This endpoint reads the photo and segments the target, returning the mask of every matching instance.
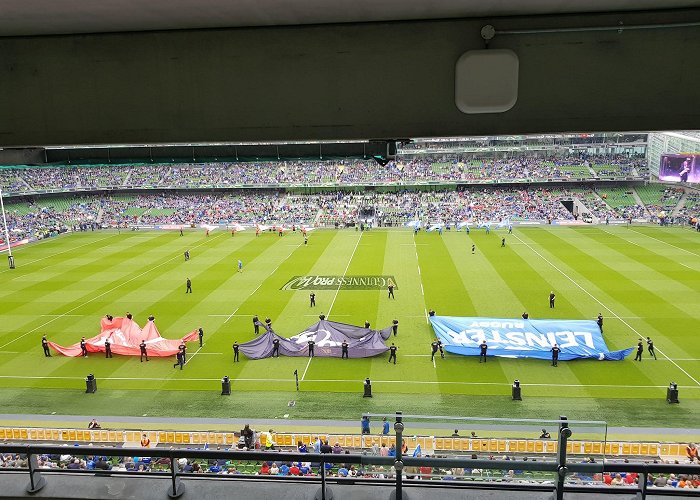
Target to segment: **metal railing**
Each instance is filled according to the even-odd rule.
[[[575,463],[567,460],[567,442],[572,433],[569,424],[575,424],[562,417],[556,421],[558,425],[557,439],[558,443],[556,458],[549,460],[500,460],[453,457],[449,458],[406,456],[401,453],[405,417],[399,412],[388,415],[395,418],[394,430],[396,434],[396,456],[383,456],[363,454],[340,454],[292,453],[272,451],[228,451],[181,448],[110,448],[91,446],[72,448],[54,445],[12,444],[0,445],[0,452],[26,456],[27,468],[0,468],[0,473],[26,471],[28,475],[27,494],[34,494],[43,488],[49,480],[44,472],[98,476],[149,476],[169,479],[167,495],[172,498],[180,497],[185,491],[184,477],[193,479],[203,477],[224,480],[244,480],[298,481],[320,485],[315,498],[325,500],[334,497],[328,483],[345,484],[354,483],[383,485],[392,491],[391,497],[400,500],[404,498],[404,487],[477,488],[516,490],[551,491],[553,499],[563,500],[565,491],[597,493],[604,491],[609,494],[635,492],[638,499],[643,500],[651,493],[646,486],[649,474],[699,474],[700,468],[696,465],[628,462],[624,463],[604,461],[593,463]],[[282,477],[250,475],[196,475],[180,470],[178,458],[222,461],[235,460],[243,462],[309,462],[319,469],[319,475],[311,477]],[[165,458],[167,470],[154,472],[107,470],[42,469],[39,465],[40,455],[62,455],[73,452],[81,456],[129,457],[147,455],[151,458]],[[485,470],[552,473],[553,480],[540,483],[506,482],[456,481],[437,481],[413,480],[412,477],[425,475],[407,471],[408,468],[452,469],[478,469]],[[574,473],[592,475],[607,473],[635,473],[639,474],[637,487],[615,488],[605,485],[595,486],[566,484],[566,478]],[[388,478],[328,478],[327,466],[339,465],[384,466],[389,469]],[[674,495],[697,496],[694,490],[672,490],[668,488],[655,488],[651,494],[667,494],[672,491]]]

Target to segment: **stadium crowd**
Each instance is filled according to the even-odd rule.
[[[264,450],[270,453],[270,460],[255,461],[238,458],[232,459],[178,459],[178,469],[185,474],[246,475],[267,476],[319,476],[321,464],[312,460],[304,461],[288,461],[276,452],[283,451],[342,455],[351,453],[387,457],[396,457],[396,450],[393,445],[374,443],[371,447],[344,449],[336,441],[332,446],[327,438],[313,437],[308,445],[300,442],[295,446],[280,450],[274,442],[273,430],[264,447],[257,438],[251,449]],[[486,455],[480,458],[476,453],[468,456],[427,454],[425,458],[462,458],[466,460],[464,467],[405,467],[404,478],[412,480],[466,481],[486,481],[543,484],[551,484],[554,479],[551,474],[520,470],[516,467],[505,469],[496,469],[469,467],[469,460],[479,459],[511,461],[553,461],[553,456]],[[138,473],[169,470],[171,466],[170,458],[149,458],[147,448],[136,449],[133,457],[111,457],[108,446],[103,446],[104,452],[99,455],[86,455],[80,452],[80,446],[74,446],[65,445],[65,452],[53,455],[42,455],[38,457],[38,466],[43,469],[123,471]],[[326,477],[365,479],[393,479],[397,471],[391,466],[345,463],[341,462],[335,464],[325,463]],[[588,475],[571,473],[566,478],[567,482],[573,484],[606,485],[613,487],[638,487],[640,476],[635,472],[611,474],[600,472]],[[650,474],[647,478],[647,487],[700,489],[700,474]],[[27,469],[28,461],[25,455],[6,453],[0,453],[0,469]],[[616,457],[604,459],[603,463],[671,463],[680,464],[680,460],[645,459]],[[247,451],[243,436],[240,442],[229,451]],[[404,445],[403,453],[415,456],[422,456],[420,450],[410,450]],[[593,457],[584,457],[582,463],[597,463]]]
[[[628,196],[628,203],[606,203],[606,193],[600,195],[592,188],[565,188],[549,185],[533,185],[525,187],[460,186],[455,189],[376,191],[335,191],[311,194],[298,194],[275,190],[246,189],[223,192],[196,193],[161,191],[138,194],[105,195],[95,194],[57,198],[37,197],[23,203],[5,203],[11,242],[27,239],[43,239],[63,232],[113,227],[172,225],[195,227],[199,225],[284,225],[288,226],[343,227],[354,226],[362,219],[374,226],[400,226],[419,219],[426,228],[434,224],[442,224],[447,228],[454,228],[464,222],[473,227],[488,223],[535,221],[544,222],[571,221],[578,217],[577,210],[570,211],[562,202],[577,199],[602,223],[614,220],[647,220],[658,223],[662,207],[670,215],[674,207],[651,204],[649,208],[638,203]],[[683,223],[698,216],[700,194],[688,190],[683,206],[673,219]],[[679,204],[682,194],[674,191],[669,199]]]
[[[346,185],[440,182],[456,183],[494,181],[534,181],[538,182],[606,178],[639,178],[638,169],[642,166],[639,160],[620,157],[525,157],[498,159],[451,154],[447,155],[420,155],[408,156],[382,166],[370,160],[245,162],[229,163],[105,165],[78,167],[22,167],[0,169],[0,187],[9,195],[61,190],[82,190],[112,188],[126,189],[216,187],[223,188],[243,185],[263,187],[276,184],[309,186],[335,184]]]

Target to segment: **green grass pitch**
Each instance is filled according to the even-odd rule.
[[[253,230],[238,233],[189,231],[182,237],[175,231],[90,232],[63,236],[15,250],[17,269],[0,271],[0,399],[5,413],[237,417],[356,418],[362,411],[400,411],[423,414],[506,417],[603,419],[618,425],[693,426],[700,406],[700,344],[697,340],[700,311],[700,246],[697,232],[678,228],[597,226],[516,228],[511,236],[500,232],[419,233],[415,238],[411,230],[320,230],[310,233],[308,247],[299,233],[254,235]],[[635,345],[641,334],[654,339],[659,360],[613,362],[589,361],[560,362],[558,369],[538,360],[492,358],[483,366],[474,358],[451,355],[432,363],[429,356],[433,334],[425,315],[431,307],[440,315],[515,317],[527,310],[532,318],[593,319],[601,311],[605,317],[605,339],[611,351]],[[252,314],[272,317],[275,330],[284,337],[294,335],[315,322],[321,312],[332,320],[360,325],[369,320],[374,328],[389,327],[393,318],[400,320],[398,365],[387,364],[388,354],[373,359],[282,358],[232,363],[232,343],[253,338]],[[44,358],[39,344],[42,333],[63,346],[97,334],[103,314],[122,315],[129,310],[141,326],[152,312],[163,337],[176,338],[201,325],[205,332],[203,349],[191,343],[184,371],[173,369],[174,358],[156,358],[145,364],[131,357]],[[309,308],[309,291],[281,290],[291,276],[304,275],[394,275],[397,281],[396,300],[388,300],[386,291],[316,290],[317,307]],[[672,381],[679,383],[681,405],[667,405],[664,388]],[[218,395],[221,376],[232,377],[234,394],[229,398]],[[510,385],[515,378],[523,382],[523,402],[510,401]],[[84,395],[84,376],[94,372],[99,388],[95,395]],[[373,379],[374,399],[361,398],[363,378]],[[557,293],[557,309],[547,307],[550,289]],[[192,279],[194,294],[185,295],[185,279]],[[295,390],[293,371],[300,373],[301,392]],[[238,258],[244,262],[243,273],[235,272]],[[185,263],[182,252],[188,248],[193,258]],[[506,249],[499,244],[505,234]]]

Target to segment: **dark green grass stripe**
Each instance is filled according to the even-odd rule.
[[[82,279],[81,274],[83,270],[97,270],[104,269],[104,260],[111,256],[124,251],[123,244],[112,237],[105,237],[95,238],[95,235],[90,235],[90,241],[80,244],[81,238],[75,236],[57,240],[55,250],[38,262],[33,259],[33,255],[26,254],[30,263],[24,264],[18,263],[19,267],[10,274],[0,277],[0,283],[13,283],[1,292],[0,312],[12,312],[11,305],[21,305],[26,302],[22,297],[23,292],[33,293],[38,289],[44,290],[75,283]],[[147,248],[154,245],[149,239],[139,244],[139,248]],[[48,278],[44,281],[33,279],[38,275]],[[99,252],[107,250],[106,255],[93,255],[94,252]],[[80,249],[73,248],[74,243]],[[69,252],[61,251],[62,247]]]
[[[335,301],[332,313],[336,315],[343,315],[343,319],[354,324],[362,324],[369,320],[373,328],[381,326],[377,324],[380,296],[384,299],[386,291],[367,291],[341,290],[340,290]],[[347,275],[379,275],[383,273],[386,252],[387,232],[374,231],[364,233],[347,268]]]
[[[236,338],[243,342],[254,336],[250,317],[257,314],[261,321],[266,317],[270,317],[273,321],[273,328],[284,328],[284,323],[279,320],[279,316],[293,297],[295,292],[280,289],[293,275],[306,275],[332,242],[335,234],[329,232],[322,234],[314,234],[312,243],[305,248],[302,241],[292,240],[289,235],[282,238],[275,244],[283,246],[285,254],[291,256],[281,263],[277,271],[266,278],[256,292],[241,303],[235,316],[230,321],[225,330],[236,332]],[[302,243],[290,254],[285,253],[291,251],[292,247],[282,245],[297,244]],[[313,323],[312,318],[309,318],[309,324]],[[309,292],[298,292],[307,294]]]
[[[98,389],[97,394],[85,395],[84,390],[77,386],[73,389],[5,389],[0,392],[0,402],[5,410],[25,414],[52,414],[99,416],[129,416],[146,414],[153,417],[184,417],[221,418],[223,414],[230,418],[281,418],[286,414],[289,419],[337,419],[358,420],[363,412],[384,413],[388,411],[402,410],[406,414],[433,414],[478,417],[514,417],[550,420],[561,414],[572,420],[605,420],[610,426],[625,425],[650,426],[657,422],[660,426],[693,429],[697,427],[697,414],[700,409],[700,400],[683,401],[681,405],[668,405],[662,396],[646,401],[622,398],[544,398],[534,396],[524,387],[523,401],[513,402],[507,394],[491,397],[448,394],[425,394],[418,398],[411,394],[391,394],[380,384],[371,400],[364,399],[356,393],[335,393],[331,398],[326,392],[273,392],[257,391],[254,398],[247,392],[234,393],[231,397],[222,398],[216,391],[174,391],[160,392],[134,390]],[[297,400],[295,407],[287,407],[288,400]],[[417,426],[408,419],[406,424],[409,430]],[[668,438],[661,434],[657,438],[660,442]]]
[[[670,330],[670,325],[666,318],[687,318],[686,313],[664,297],[650,290],[644,288],[630,279],[626,275],[607,265],[605,261],[597,259],[594,255],[582,251],[565,239],[557,232],[538,231],[527,234],[535,242],[542,247],[549,248],[553,245],[557,245],[568,258],[576,262],[576,269],[579,274],[592,282],[600,282],[604,287],[605,293],[637,315],[644,317],[647,311],[652,310],[658,311],[662,319],[645,317],[645,321],[671,339],[675,337],[679,340],[685,336],[682,331],[674,335]],[[636,341],[637,337],[633,332],[628,332],[629,338]],[[691,348],[686,351],[694,354],[698,352],[698,348]],[[645,332],[642,327],[641,333]]]
[[[651,241],[649,246],[643,246],[629,240],[625,234],[608,232],[606,234],[598,233],[585,235],[598,244],[608,248],[614,252],[624,251],[624,257],[647,267],[651,271],[663,274],[672,282],[678,283],[700,293],[700,266],[697,271],[684,266],[677,259],[668,257],[668,251],[662,247],[660,242]],[[694,259],[691,255],[687,259]],[[697,262],[700,264],[700,257]]]
[[[435,310],[438,315],[451,316],[466,316],[476,314],[475,309],[468,292],[461,280],[457,279],[458,273],[456,266],[442,238],[435,233],[419,232],[416,238],[420,266],[427,306]]]
[[[675,228],[663,228],[640,226],[632,226],[628,230],[646,236],[648,241],[658,240],[668,245],[668,252],[678,252],[679,248],[674,248],[669,245],[679,247],[687,252],[681,252],[690,258],[695,259],[692,254],[700,258],[700,233],[694,230]]]
[[[97,266],[96,272],[104,270],[105,256],[97,258],[91,258],[90,262],[83,265],[77,264],[75,268],[64,272],[58,277],[54,277],[47,282],[41,281],[32,284],[25,290],[17,293],[13,300],[4,300],[2,306],[3,314],[17,313],[27,310],[24,314],[29,313],[29,321],[21,326],[5,330],[1,338],[0,344],[7,342],[9,337],[14,337],[19,333],[24,333],[48,321],[38,316],[40,314],[53,314],[57,315],[78,310],[82,305],[98,299],[100,294],[106,294],[109,290],[118,286],[121,280],[107,281],[100,287],[87,293],[82,292],[82,283],[85,279],[85,275],[93,275],[92,270]],[[73,301],[57,304],[54,308],[46,299],[53,294],[57,297],[75,297]],[[153,242],[149,241],[138,244],[141,256],[150,247],[157,249]],[[144,273],[143,269],[154,268],[150,263],[144,263],[143,267],[136,270]],[[26,307],[36,307],[37,303],[41,309],[30,311]],[[119,253],[118,249],[111,254]],[[72,286],[76,291],[69,290]],[[163,259],[161,263],[168,260]]]

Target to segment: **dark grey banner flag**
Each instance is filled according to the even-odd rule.
[[[384,342],[391,334],[392,326],[378,330],[324,320],[321,320],[295,336],[288,338],[281,337],[271,329],[260,323],[267,330],[261,336],[240,345],[240,349],[249,359],[259,359],[270,357],[273,351],[273,339],[279,339],[279,354],[287,356],[308,356],[308,343],[311,339],[315,342],[314,351],[314,356],[335,357],[341,357],[342,352],[341,345],[344,340],[348,343],[348,353],[351,358],[371,357],[384,353],[389,349]]]

